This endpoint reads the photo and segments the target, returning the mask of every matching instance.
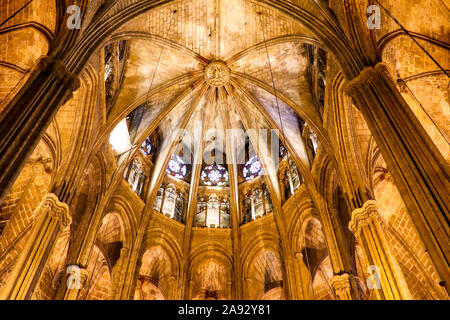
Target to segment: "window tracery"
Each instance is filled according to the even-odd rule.
[[[243,169],[243,175],[245,179],[245,180],[249,181],[254,179],[259,176],[263,173],[261,164],[257,156],[255,155],[246,163]]]
[[[122,40],[118,40],[120,41],[113,42],[107,45],[104,50],[104,70],[105,92],[105,97],[107,111],[112,105],[115,97],[118,91],[121,74],[123,67],[124,58],[126,51],[126,41]]]
[[[167,173],[178,179],[183,179],[186,177],[187,173],[187,166],[184,162],[181,157],[177,155],[173,155],[170,161],[167,169]]]
[[[268,191],[267,185],[263,184],[254,187],[254,189],[246,193],[243,200],[243,224],[244,224],[262,217],[273,211],[273,205],[269,190]]]
[[[197,211],[195,223],[196,227],[223,228],[230,228],[230,206],[228,198],[224,197],[220,197],[215,194],[211,194],[207,199],[203,197],[199,198],[197,205]]]
[[[139,158],[135,158],[130,164],[128,168],[124,173],[124,177],[127,181],[134,192],[135,191],[142,199],[143,195],[144,185],[146,180],[145,169],[144,165]]]
[[[227,170],[224,166],[216,164],[212,165],[211,165],[204,168],[201,174],[201,179],[202,183],[208,186],[223,186],[227,184],[229,180],[229,174]]]
[[[307,153],[311,165],[312,165],[318,149],[319,145],[319,140],[317,136],[314,131],[310,128],[308,124],[305,124],[302,134],[303,141],[304,141]]]
[[[150,155],[152,153],[153,149],[151,141],[149,137],[142,143],[141,148],[142,152],[147,155]]]
[[[280,158],[284,159],[285,158],[288,156],[288,152],[285,146],[280,142]]]
[[[288,161],[283,173],[282,174],[282,183],[284,187],[284,196],[285,200],[289,199],[301,185],[303,183],[303,179],[299,172],[296,164],[292,159],[288,159]]]
[[[173,184],[169,184],[165,186],[163,184],[158,190],[153,206],[154,210],[163,214],[181,223],[184,223],[185,197],[184,193],[180,190]]]

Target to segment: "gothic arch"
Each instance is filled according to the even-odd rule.
[[[318,5],[315,8],[315,13],[323,19],[317,18],[305,9],[288,2],[276,0],[262,0],[257,2],[268,8],[273,9],[297,21],[313,32],[324,44],[327,48],[337,56],[343,68],[346,75],[352,78],[358,75],[363,66],[363,60],[352,51],[347,38],[344,33],[340,28],[336,20]],[[119,1],[110,6],[98,16],[100,22],[87,26],[78,42],[76,46],[67,46],[68,52],[66,62],[69,68],[77,72],[82,69],[89,56],[103,43],[108,36],[121,25],[131,19],[159,6],[174,3],[177,1],[147,1],[137,2],[130,11],[128,7],[122,8]]]
[[[285,273],[283,260],[282,259],[278,252],[270,248],[262,247],[248,258],[245,262],[242,274],[244,278],[244,299],[264,299],[266,295],[271,295],[271,290],[278,288],[284,288],[278,292],[279,296],[276,299],[285,299],[284,286]]]
[[[148,233],[144,238],[142,243],[141,256],[145,253],[146,248],[157,245],[162,247],[169,256],[172,264],[174,267],[174,275],[178,276],[181,272],[182,251],[180,246],[177,240],[172,233],[167,230],[160,228],[151,228]]]

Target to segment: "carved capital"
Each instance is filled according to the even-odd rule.
[[[53,59],[49,57],[45,56],[39,61],[37,69],[43,72],[49,73],[62,82],[64,87],[72,92],[77,90],[80,86],[80,81],[78,77],[67,69],[65,65],[61,60]]]
[[[67,204],[59,201],[58,197],[52,193],[48,193],[42,201],[40,206],[42,207],[37,211],[42,213],[40,214],[47,214],[53,219],[60,221],[61,227],[67,227],[71,222],[71,217],[69,212],[69,208]]]
[[[355,288],[356,290],[355,282],[355,278],[353,275],[346,273],[339,275],[334,275],[331,280],[330,283],[336,294],[341,300],[351,299],[352,297],[352,292]]]
[[[362,208],[355,209],[352,213],[352,217],[349,225],[349,229],[357,236],[361,230],[362,227],[366,226],[379,217],[378,211],[375,200],[370,200],[363,204]]]
[[[335,291],[344,290],[349,290],[351,287],[351,282],[352,280],[351,275],[347,274],[349,273],[343,273],[345,274],[338,275],[334,275],[331,280],[331,284],[333,288]]]
[[[351,96],[351,97],[357,93],[361,90],[365,89],[367,86],[376,82],[379,80],[384,80],[388,79],[392,81],[391,71],[388,65],[383,62],[379,62],[377,65],[364,68],[358,76],[349,82],[347,84],[344,90],[347,95]]]

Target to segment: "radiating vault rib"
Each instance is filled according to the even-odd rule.
[[[277,97],[285,104],[289,107],[303,119],[307,122],[317,135],[319,140],[321,144],[325,149],[336,168],[337,166],[337,160],[334,154],[333,148],[331,144],[330,140],[326,131],[322,126],[320,116],[316,110],[313,106],[313,102],[308,103],[302,106],[300,106],[277,89]],[[256,86],[273,95],[275,95],[275,92],[272,87],[264,82],[246,74],[241,73],[232,71],[232,79],[246,81]]]
[[[251,126],[249,121],[242,109],[238,100],[230,84],[226,84],[225,89],[230,96],[233,103],[233,106],[238,113],[247,132],[253,146],[258,146],[256,152],[266,175],[264,177],[271,195],[274,211],[274,215],[275,221],[282,245],[285,249],[284,256],[286,262],[285,269],[287,275],[286,280],[287,293],[291,295],[295,292],[295,284],[288,280],[290,279],[294,279],[294,267],[291,253],[292,249],[286,232],[287,228],[285,223],[285,219],[281,204],[281,194],[280,187],[277,175],[277,170],[272,167],[267,161],[270,157],[267,144],[262,141],[255,136],[254,131],[249,130]]]
[[[288,35],[286,36],[282,36],[268,40],[266,42],[261,42],[238,53],[233,56],[227,60],[227,65],[231,66],[232,64],[237,62],[241,59],[259,50],[265,49],[265,45],[269,46],[273,46],[278,44],[294,42],[292,43],[305,43],[312,44],[319,47],[324,47],[317,39],[311,37],[298,35]]]
[[[225,140],[227,160],[229,175],[230,179],[229,179],[231,199],[231,223],[232,231],[233,253],[234,284],[233,289],[234,299],[242,299],[243,297],[242,285],[240,280],[241,276],[241,259],[240,254],[241,250],[240,227],[241,218],[240,215],[241,210],[240,208],[238,184],[238,172],[236,150],[233,146],[232,141],[233,137],[228,134],[229,130],[237,127],[237,125],[233,125],[228,112],[226,109],[226,94],[225,89],[219,87],[219,99],[218,103],[224,124],[225,134]]]
[[[136,39],[149,40],[158,45],[163,46],[176,50],[186,56],[192,58],[196,60],[201,64],[205,66],[211,61],[198,53],[190,49],[185,46],[171,40],[165,39],[159,35],[153,34],[147,32],[133,31],[125,31],[113,35],[110,40],[131,40]]]

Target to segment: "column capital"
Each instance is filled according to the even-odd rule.
[[[44,198],[41,203],[42,214],[48,214],[52,218],[60,221],[62,228],[67,227],[71,222],[71,218],[68,205],[66,203],[60,202],[57,196],[52,193],[48,193]],[[41,210],[37,210],[37,212],[41,212]]]
[[[347,273],[343,273],[345,274],[338,275],[334,275],[331,280],[330,283],[333,288],[338,296],[343,292],[349,292],[350,289],[351,291],[352,276]]]
[[[58,79],[62,81],[64,87],[72,91],[76,91],[80,86],[80,80],[78,76],[68,70],[63,61],[56,59],[51,58],[47,56],[42,57],[37,66],[37,70],[51,74]]]
[[[356,209],[352,212],[352,216],[351,220],[349,224],[349,228],[355,235],[359,234],[361,227],[365,226],[371,223],[374,219],[378,219],[379,215],[377,207],[375,200],[369,200],[364,203],[363,207]]]
[[[374,66],[370,66],[363,69],[358,76],[347,83],[344,90],[347,95],[352,96],[360,90],[365,88],[368,83],[372,83],[380,79],[388,79],[392,81],[392,73],[390,69],[389,65],[383,62],[380,62]]]
[[[358,299],[356,283],[356,276],[346,273],[339,275],[334,275],[331,280],[330,283],[336,294],[341,300]]]

